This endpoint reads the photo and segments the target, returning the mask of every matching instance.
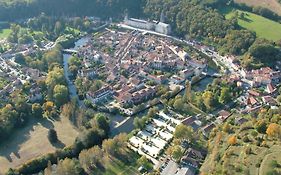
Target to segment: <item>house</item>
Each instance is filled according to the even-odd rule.
[[[94,104],[100,102],[106,98],[112,95],[113,93],[112,89],[110,88],[112,87],[106,86],[102,88],[101,89],[94,92],[89,92],[86,94],[86,98],[92,102]]]
[[[248,106],[254,106],[258,104],[258,102],[254,97],[250,96],[251,97],[248,97],[246,104]]]
[[[78,72],[81,77],[84,77],[88,79],[94,79],[97,75],[96,71],[93,69],[89,68],[87,69],[83,69]]]
[[[273,97],[269,96],[263,96],[262,99],[263,103],[267,105],[276,105],[277,103]]]
[[[182,121],[182,125],[183,124],[187,126],[191,126],[190,125],[197,120],[196,116],[191,116],[187,118]]]
[[[210,124],[209,124],[202,128],[202,132],[205,137],[208,137],[209,133],[217,126],[213,123],[212,123]]]
[[[268,83],[265,91],[269,94],[270,94],[274,93],[277,89],[277,87],[276,89],[272,83],[269,83],[269,85]]]
[[[248,121],[248,120],[242,117],[237,117],[239,118],[235,118],[235,122],[237,125],[241,125],[246,122]]]
[[[261,95],[262,94],[254,90],[250,90],[248,91],[249,95],[256,97],[260,97]]]
[[[175,175],[195,175],[195,174],[194,170],[189,167],[181,167],[183,168],[179,169]]]
[[[180,73],[181,78],[187,79],[193,76],[194,74],[194,70],[192,69],[184,69],[186,70],[182,70]]]
[[[218,114],[218,119],[223,122],[224,121],[231,115],[231,113],[227,111],[223,110],[221,110]]]
[[[130,100],[134,103],[132,104],[138,104],[146,100],[147,100],[152,97],[156,94],[156,87],[147,87],[149,88],[142,89],[138,91],[133,93],[132,95],[132,99]]]
[[[187,151],[187,156],[197,160],[203,161],[204,160],[206,156],[206,152],[200,151],[193,148],[189,148]]]
[[[199,168],[199,161],[197,161],[197,160],[192,158],[187,155],[185,155],[181,160],[181,162],[185,165],[189,166],[196,169]]]
[[[170,80],[172,82],[175,84],[179,84],[178,85],[184,82],[185,80],[182,78],[176,75],[173,75]]]

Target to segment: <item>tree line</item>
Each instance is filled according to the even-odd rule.
[[[144,0],[129,0],[131,1],[123,0],[101,0],[103,1],[97,0],[40,0],[26,1],[28,0],[21,1],[13,0],[8,2],[4,0],[0,0],[0,16],[1,20],[5,20],[12,21],[16,19],[20,19],[37,16],[42,12],[44,12],[48,15],[53,16],[97,16],[105,18],[122,16],[127,9],[130,14],[135,16],[139,16],[142,12],[141,8]]]

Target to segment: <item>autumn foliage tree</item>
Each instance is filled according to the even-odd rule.
[[[281,136],[281,129],[280,125],[279,125],[275,123],[271,123],[271,125],[270,123],[266,131],[266,134],[271,137],[277,137],[277,138]]]
[[[230,136],[228,140],[228,144],[231,145],[236,145],[237,144],[237,140],[236,136],[232,135],[234,136]]]

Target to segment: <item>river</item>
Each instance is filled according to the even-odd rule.
[[[69,70],[68,62],[71,57],[71,55],[69,54],[63,54],[63,66],[65,78],[66,78],[71,99],[76,98],[80,107],[85,107],[83,101],[79,100],[78,93],[77,94],[77,89],[74,84],[72,80],[70,80],[69,75],[70,75]],[[74,43],[74,47],[69,49],[73,50],[77,50],[80,49],[78,48],[83,46],[88,42],[89,38],[90,37],[83,37]]]

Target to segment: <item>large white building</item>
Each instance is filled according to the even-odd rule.
[[[132,18],[128,18],[128,17],[126,14],[124,21],[125,24],[130,26],[138,28],[143,29],[154,31],[159,33],[164,34],[166,35],[171,34],[171,28],[170,24],[168,24],[164,23],[164,16],[162,12],[160,22],[156,21],[151,22],[149,21],[143,20]]]

